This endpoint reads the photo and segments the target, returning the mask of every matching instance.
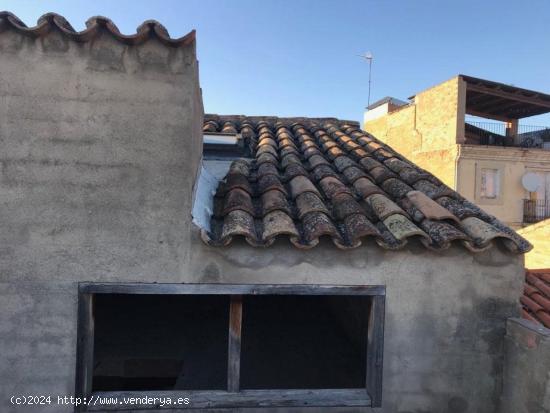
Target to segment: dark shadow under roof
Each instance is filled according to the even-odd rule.
[[[550,95],[544,93],[512,86],[497,82],[486,80],[464,75],[459,75],[466,83],[466,112],[473,115],[494,118],[499,120],[516,119],[538,115],[550,112]]]

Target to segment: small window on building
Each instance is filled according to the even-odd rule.
[[[384,286],[347,287],[325,286],[175,285],[171,284],[107,285],[84,284],[80,287],[77,374],[77,391],[81,397],[118,392],[137,397],[151,391],[173,392],[174,398],[185,394],[193,408],[325,406],[381,406],[384,305]]]
[[[490,199],[495,199],[499,196],[500,188],[500,173],[498,169],[481,168],[481,180],[480,197]]]

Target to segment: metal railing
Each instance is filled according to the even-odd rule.
[[[524,125],[519,125],[517,134],[510,136],[506,136],[506,127],[505,123],[487,122],[467,121],[465,127],[466,137],[468,142],[475,142],[482,145],[510,146],[528,148],[537,148],[550,150],[550,127],[546,126]]]
[[[544,200],[532,200],[524,199],[523,216],[523,223],[533,223],[538,222],[550,217],[550,201]]]

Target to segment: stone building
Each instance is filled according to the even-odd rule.
[[[386,98],[369,106],[364,118],[364,129],[385,143],[393,147],[413,162],[431,172],[470,201],[476,203],[511,227],[518,228],[550,217],[550,128],[518,124],[520,120],[532,116],[550,112],[550,95],[539,92],[463,75],[459,75],[447,81],[418,93],[408,103],[392,98]],[[526,186],[522,180],[527,175],[531,185]]]
[[[518,230],[519,234],[526,239],[533,245],[533,249],[526,254],[525,255],[525,267],[529,269],[546,269],[550,268],[550,219],[546,219],[537,223],[530,225]]]
[[[519,298],[523,288],[523,254],[531,248],[528,242],[431,175],[351,122],[332,119],[203,115],[193,32],[179,39],[170,38],[165,28],[155,21],[144,22],[134,35],[122,35],[110,20],[100,17],[90,19],[85,30],[77,33],[65,19],[55,14],[44,15],[35,27],[27,27],[11,13],[0,13],[0,315],[0,411],[9,412],[197,410],[225,408],[249,412],[498,412],[501,406],[529,406],[530,411],[549,411],[540,386],[516,393],[512,373],[523,370],[525,357],[540,370],[544,367],[544,330],[511,318],[520,316]],[[20,405],[27,395],[51,396],[38,406]],[[87,404],[58,404],[63,396],[75,396]],[[535,334],[541,345],[534,348],[521,344]]]

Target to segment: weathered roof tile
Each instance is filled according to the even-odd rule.
[[[176,47],[185,46],[191,44],[195,41],[195,31],[192,31],[186,35],[180,38],[171,38],[166,28],[161,24],[154,20],[148,20],[139,25],[134,35],[125,35],[121,34],[117,26],[108,18],[101,16],[96,16],[89,18],[86,22],[86,29],[79,32],[74,29],[64,17],[55,13],[48,13],[41,16],[34,27],[27,27],[18,17],[11,13],[6,11],[0,11],[0,25],[25,35],[39,38],[44,36],[52,30],[56,30],[68,39],[79,43],[92,42],[101,36],[105,30],[118,42],[129,45],[135,45],[144,43],[153,38],[157,39],[163,44],[170,47]]]
[[[459,242],[472,251],[481,251],[499,242],[514,253],[526,252],[531,248],[530,244],[514,232],[443,184],[432,175],[414,165],[351,123],[330,119],[255,117],[206,115],[203,131],[213,133],[234,128],[254,148],[252,161],[240,159],[233,163],[227,176],[218,189],[215,202],[210,233],[202,233],[203,240],[212,245],[228,245],[235,236],[243,236],[253,246],[269,246],[276,238],[287,236],[290,242],[298,248],[311,248],[318,244],[320,237],[329,236],[338,248],[353,248],[359,246],[364,238],[373,238],[382,248],[393,249],[401,248],[412,238],[418,238],[427,248],[438,250],[448,248],[454,242]],[[257,146],[252,145],[254,137],[258,137]],[[544,301],[530,298],[535,303]],[[242,133],[245,127],[247,138]]]
[[[522,315],[526,318],[543,325],[547,328],[550,328],[550,269],[541,269],[539,270],[526,270],[524,293],[520,300],[523,308]]]

